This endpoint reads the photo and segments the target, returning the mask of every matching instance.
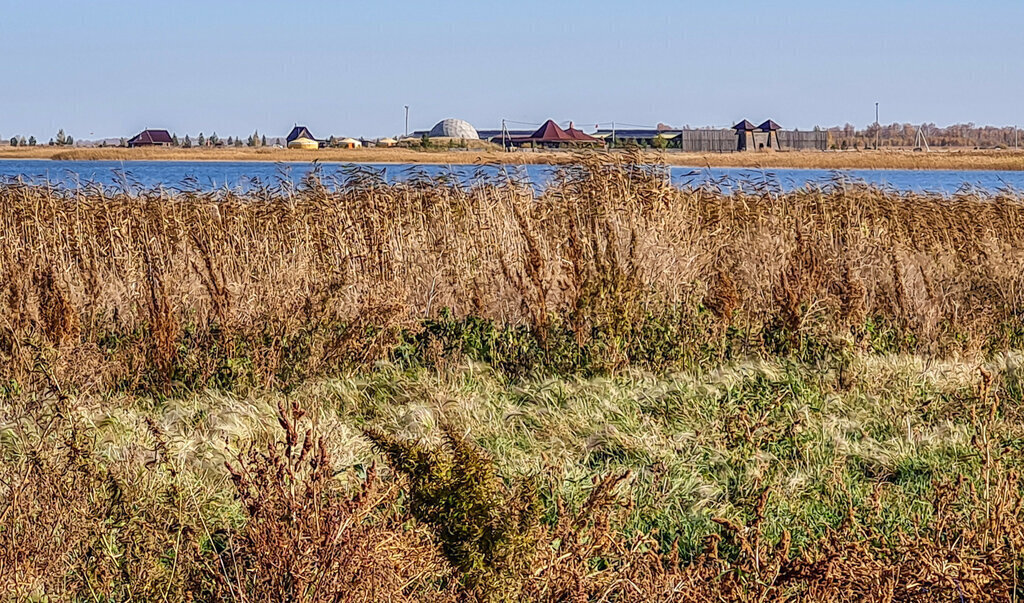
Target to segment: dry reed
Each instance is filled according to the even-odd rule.
[[[880,346],[939,355],[984,352],[1017,340],[1024,303],[1024,206],[1016,195],[936,197],[841,185],[782,194],[754,188],[728,196],[710,188],[684,192],[668,186],[659,171],[634,164],[586,162],[564,170],[541,196],[521,184],[481,180],[469,187],[430,177],[391,185],[360,172],[331,188],[313,180],[297,188],[261,188],[245,194],[84,189],[73,191],[15,184],[0,186],[0,270],[6,284],[4,368],[7,379],[24,382],[36,363],[25,344],[41,337],[55,347],[53,368],[81,385],[83,363],[107,385],[139,377],[129,366],[153,366],[164,380],[184,378],[183,370],[210,380],[220,368],[210,357],[210,345],[227,358],[248,357],[261,385],[273,385],[301,337],[326,336],[306,343],[302,370],[308,375],[351,360],[368,361],[391,354],[400,333],[411,332],[446,308],[454,317],[475,316],[509,327],[526,326],[550,353],[554,332],[569,333],[577,345],[599,344],[603,352],[595,365],[610,368],[651,362],[642,349],[645,329],[669,327],[666,343],[693,356],[717,323],[743,332],[739,355],[774,354],[779,340],[792,349],[806,344]]]
[[[539,151],[507,153],[489,148],[453,151],[442,148],[432,149],[401,148],[323,149],[313,151],[261,147],[255,148],[74,148],[41,146],[37,147],[0,147],[0,159],[22,159],[148,161],[327,161],[336,162],[471,164],[495,163],[504,164],[570,164],[576,161],[575,154],[565,151]],[[735,153],[708,153],[644,151],[642,155],[646,161],[693,167],[739,167],[765,169],[779,168],[850,169],[971,170],[1007,170],[1016,171],[1024,169],[1024,153],[1013,150],[983,150],[953,148],[924,153],[905,150],[817,151],[798,151]],[[612,151],[614,157],[632,151]]]

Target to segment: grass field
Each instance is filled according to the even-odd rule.
[[[389,185],[366,175],[332,191],[311,180],[299,188],[201,193],[73,191],[9,184],[0,187],[0,589],[13,599],[402,601],[1011,600],[1018,596],[1024,552],[1023,416],[1024,200],[1014,196],[945,198],[856,187],[825,191],[719,193],[675,190],[650,166],[588,157],[564,170],[541,195],[514,183],[487,180],[468,187],[434,179]]]
[[[0,159],[107,160],[128,161],[137,160],[212,161],[314,161],[466,164],[495,163],[538,163],[565,164],[574,162],[574,154],[565,152],[524,152],[506,153],[494,150],[455,151],[444,149],[431,150],[387,148],[301,150],[264,148],[123,149],[119,148],[67,148],[43,146],[39,147],[0,147]],[[1024,170],[1024,152],[1009,150],[980,150],[958,149],[926,153],[901,150],[822,152],[688,153],[647,151],[644,156],[648,161],[673,165],[699,167],[803,168],[832,169],[939,169],[962,170]]]

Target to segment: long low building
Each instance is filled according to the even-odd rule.
[[[829,145],[828,132],[823,130],[808,131],[782,130],[775,122],[768,120],[760,126],[755,126],[744,119],[731,129],[600,129],[591,135],[606,141],[610,146],[637,145],[647,147],[660,147],[692,152],[731,152],[763,149],[790,150],[827,150]]]
[[[500,142],[504,135],[504,139],[527,137],[531,135],[535,130],[505,130],[497,129],[495,130],[478,130],[478,132],[480,139],[492,142]]]

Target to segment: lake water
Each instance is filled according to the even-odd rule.
[[[270,185],[286,182],[298,183],[315,167],[309,162],[276,162],[95,161],[0,160],[0,181],[17,178],[36,183],[50,183],[72,188],[91,183],[117,187],[207,190],[228,188],[245,190],[258,182]],[[892,170],[848,170],[836,171],[808,169],[691,168],[671,167],[670,172],[673,183],[679,186],[698,186],[712,181],[726,189],[765,185],[777,190],[790,190],[810,185],[824,185],[842,178],[905,192],[934,192],[948,195],[967,188],[983,192],[993,192],[1004,189],[1024,190],[1024,171]],[[320,176],[329,184],[342,180],[359,170],[375,170],[388,182],[447,173],[468,181],[478,174],[497,175],[506,174],[542,186],[550,178],[553,168],[545,165],[514,165],[502,167],[463,165],[452,166],[432,164],[361,164],[319,163]]]

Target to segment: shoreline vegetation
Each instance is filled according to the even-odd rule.
[[[752,185],[735,194],[672,188],[657,167],[599,156],[563,168],[544,190],[488,178],[468,185],[438,177],[390,184],[367,172],[331,190],[316,180],[249,191],[79,190],[0,182],[0,592],[26,600],[439,601],[1001,601],[1019,599],[1024,541],[1024,198],[1010,191],[987,197],[900,193],[864,186],[779,193]]]
[[[490,163],[525,164],[568,164],[574,161],[580,152],[524,151],[507,153],[492,149],[472,149],[463,151],[402,148],[323,149],[315,150],[260,148],[77,148],[37,146],[33,147],[0,147],[0,159],[39,159],[77,161],[99,160],[114,161],[264,161],[395,163],[477,164]],[[641,156],[647,161],[675,166],[708,167],[852,169],[986,170],[1024,171],[1024,151],[954,149],[923,152],[904,150],[822,151],[790,151],[731,153],[686,153],[643,151]],[[616,156],[634,152],[625,150],[593,154]]]

